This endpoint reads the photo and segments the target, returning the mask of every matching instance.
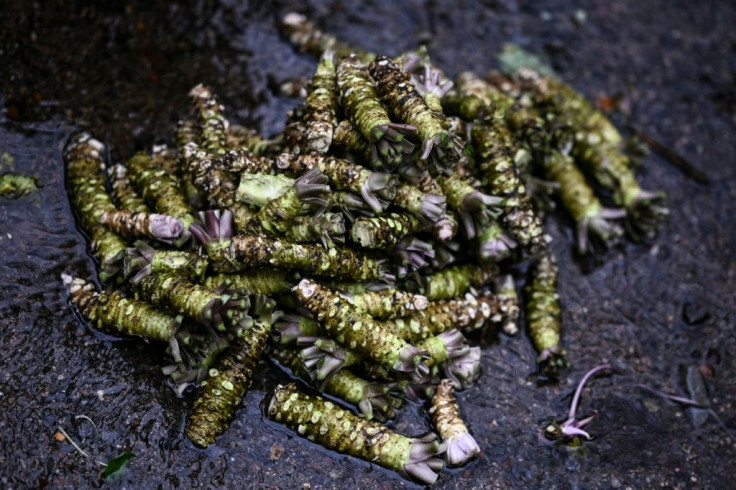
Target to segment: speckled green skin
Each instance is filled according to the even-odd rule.
[[[186,278],[169,273],[150,275],[142,279],[138,286],[138,292],[146,301],[175,312],[183,314],[204,324],[210,325],[222,331],[225,327],[223,322],[227,319],[233,325],[243,320],[245,312],[235,307],[247,308],[248,303],[245,299],[240,302],[230,294],[218,294],[203,286],[190,282]],[[214,313],[224,306],[233,306],[227,309],[228,317],[221,319]]]
[[[263,268],[250,271],[233,274],[224,274],[210,275],[205,278],[204,285],[209,288],[213,289],[224,286],[233,289],[242,289],[254,293],[269,295],[288,292],[293,286],[289,279],[289,275],[286,271],[268,268]]]
[[[386,319],[406,316],[416,312],[417,310],[416,304],[424,304],[427,298],[419,297],[416,294],[396,289],[390,288],[377,291],[368,291],[357,293],[348,298],[356,307],[361,309],[376,319]]]
[[[251,328],[222,353],[210,370],[208,378],[202,382],[200,391],[194,403],[192,413],[187,424],[186,432],[189,439],[198,447],[205,448],[214,443],[217,437],[227,429],[245,393],[253,381],[253,374],[269,338],[271,324],[257,319]]]
[[[466,332],[471,332],[482,328],[494,321],[500,319],[500,313],[501,305],[499,299],[491,293],[484,293],[476,296],[469,294],[462,298],[429,302],[428,308],[424,311],[416,313],[413,317],[422,321],[430,335],[437,335],[453,328]]]
[[[178,276],[186,278],[194,282],[200,283],[204,278],[210,261],[205,257],[193,252],[174,250],[158,250],[155,254],[150,262],[152,275],[168,273],[172,273]]]
[[[427,220],[424,208],[428,198],[428,194],[443,195],[442,189],[439,185],[435,188],[432,188],[430,192],[425,191],[416,186],[403,183],[397,186],[396,193],[392,204],[411,213],[415,216],[423,220]],[[443,201],[439,206],[442,210],[446,210],[446,206]],[[429,177],[429,179],[434,180]]]
[[[366,140],[374,144],[382,135],[376,133],[375,128],[382,125],[390,124],[391,120],[387,110],[381,102],[376,92],[376,88],[365,67],[353,54],[340,59],[337,69],[337,83],[342,107],[345,114],[360,132]]]
[[[564,354],[560,344],[560,337],[562,328],[560,304],[557,289],[557,276],[558,270],[555,258],[550,252],[541,256],[531,269],[530,278],[526,290],[527,295],[526,316],[530,336],[533,344],[540,355],[537,361],[541,363],[540,368],[548,370],[552,374],[565,365]]]
[[[217,207],[226,208],[231,208],[235,204],[236,190],[238,186],[237,181],[229,171],[221,165],[201,147],[197,146],[193,141],[181,148],[183,164],[193,183],[199,192],[213,202]]]
[[[452,299],[464,295],[471,287],[480,288],[488,285],[492,279],[498,275],[499,269],[495,264],[484,264],[479,266],[475,265],[465,265],[449,267],[441,271],[425,277],[419,292],[424,295],[430,300],[435,300]]]
[[[338,341],[347,348],[363,354],[390,369],[395,369],[400,362],[401,353],[409,344],[388,330],[378,321],[365,314],[339,295],[315,283],[310,281],[308,285],[304,281],[295,289],[295,293],[304,307],[308,309],[322,325],[326,334]]]
[[[257,208],[261,208],[271,200],[280,196],[294,185],[295,179],[282,175],[272,175],[260,173],[251,174],[246,172],[241,175],[240,181],[235,196],[236,200]]]
[[[67,150],[65,157],[67,164],[67,179],[71,201],[79,216],[82,228],[90,235],[92,248],[101,265],[100,276],[103,281],[109,278],[116,273],[123,258],[126,245],[125,241],[118,235],[102,226],[99,222],[100,217],[103,213],[117,210],[106,190],[106,183],[104,171],[104,164],[98,150],[85,141],[71,144]]]
[[[437,176],[435,179],[442,189],[443,194],[447,197],[447,203],[452,209],[458,212],[463,212],[463,202],[467,196],[477,191],[463,171],[458,167],[448,176]]]
[[[268,409],[268,414],[271,419],[284,424],[306,438],[327,448],[363,459],[397,471],[402,471],[409,462],[412,439],[395,433],[381,424],[360,418],[330,402],[315,396],[309,396],[299,392],[294,384],[277,387]]]
[[[363,217],[359,218],[354,222],[350,232],[353,242],[364,248],[373,249],[389,249],[393,247],[406,236],[420,231],[425,228],[418,218],[410,214],[400,213],[387,213],[387,214],[375,217]]]
[[[555,151],[545,156],[544,168],[549,179],[559,184],[559,193],[562,204],[577,224],[581,224],[588,218],[594,218],[602,212],[603,207],[586,180],[585,177],[575,164],[572,158]]]
[[[224,154],[227,150],[227,146],[226,129],[228,124],[222,113],[222,107],[209,87],[206,87],[200,84],[191,90],[189,95],[193,98],[193,102],[197,111],[202,140],[202,145],[207,152],[212,155],[219,155]]]
[[[327,152],[332,142],[334,129],[337,125],[338,96],[337,92],[336,71],[333,54],[328,52],[323,54],[312,79],[309,91],[305,103],[304,123],[306,127],[306,141],[309,148],[320,153]]]
[[[368,141],[349,120],[343,120],[336,126],[333,136],[333,143],[344,147],[351,152],[358,158],[362,160],[370,167],[374,169],[380,169],[383,165],[379,158],[375,161],[371,152],[371,147]]]
[[[127,210],[146,213],[151,212],[143,199],[137,192],[133,186],[127,174],[127,169],[123,164],[118,164],[108,169],[108,176],[113,198],[119,209]]]
[[[151,156],[144,153],[138,153],[127,162],[127,166],[131,180],[149,205],[159,213],[176,217],[181,221],[186,229],[194,222],[191,209],[182,191],[181,182],[173,175],[168,173],[162,169],[154,166]]]
[[[546,237],[542,222],[534,211],[526,189],[517,169],[512,156],[512,137],[502,120],[495,118],[473,125],[472,138],[476,153],[475,158],[483,184],[489,193],[504,199],[500,204],[502,211],[501,219],[505,227],[516,241],[530,253],[535,255],[546,246]]]
[[[95,328],[114,335],[127,335],[140,336],[149,339],[167,342],[174,336],[181,322],[181,318],[161,312],[148,304],[131,298],[125,298],[118,291],[97,293],[91,284],[76,278],[68,287],[70,300],[84,318]]]

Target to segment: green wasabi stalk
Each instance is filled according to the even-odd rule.
[[[151,212],[144,200],[140,197],[130,181],[128,176],[126,167],[121,164],[116,164],[108,169],[107,175],[111,185],[112,196],[119,209],[145,213]]]
[[[390,280],[394,277],[384,271],[384,262],[344,247],[333,247],[326,250],[319,245],[307,244],[294,244],[279,240],[271,240],[259,235],[242,235],[232,236],[232,215],[228,211],[221,213],[209,211],[202,214],[204,223],[192,225],[191,232],[204,245],[214,272],[235,272],[246,269],[267,266],[304,273],[344,279],[367,280]]]
[[[268,408],[269,417],[288,426],[310,440],[331,449],[370,461],[408,476],[423,484],[431,484],[435,482],[443,464],[441,460],[435,456],[440,450],[433,433],[416,439],[394,433],[379,423],[362,419],[330,402],[318,397],[309,396],[299,392],[294,384],[278,385]]]
[[[71,139],[63,153],[67,164],[67,179],[72,203],[78,214],[82,228],[90,235],[91,247],[101,266],[100,277],[104,282],[117,273],[120,268],[126,245],[124,240],[118,235],[102,226],[99,222],[100,216],[106,212],[112,212],[116,209],[106,189],[104,167],[104,163],[101,155],[104,149],[104,145],[84,132]]]
[[[305,103],[305,116],[304,121],[306,128],[306,143],[308,148],[319,153],[327,153],[332,143],[334,129],[337,125],[337,118],[338,100],[334,51],[326,50],[322,55],[311,83]]]
[[[370,206],[360,196],[350,192],[333,190],[329,196],[327,207],[329,209],[337,209],[350,221],[354,220],[356,214],[367,216],[372,216],[374,214]]]
[[[269,201],[280,196],[290,188],[294,186],[295,179],[286,176],[281,174],[274,175],[259,173],[254,174],[245,172],[241,174],[238,187],[235,196],[235,200],[249,205],[259,209],[266,205]]]
[[[376,87],[367,71],[355,55],[352,54],[341,59],[337,68],[337,82],[343,112],[371,145],[371,162],[375,163],[381,160],[392,169],[405,158],[412,153],[414,145],[406,139],[405,134],[412,134],[417,131],[413,125],[392,123],[387,111],[376,93]]]
[[[197,190],[218,207],[230,207],[234,206],[237,186],[237,181],[227,169],[217,163],[215,158],[211,157],[205,150],[194,142],[189,142],[180,149],[183,164]]]
[[[183,160],[181,154],[184,147],[191,142],[199,146],[201,145],[201,137],[196,120],[187,119],[189,120],[180,120],[177,125],[176,134],[176,144],[179,154],[179,158]],[[193,208],[202,207],[205,203],[205,198],[202,196],[193,183],[193,178],[185,162],[181,161],[179,167],[183,189],[183,194],[185,195],[188,202]]]
[[[588,235],[592,233],[607,247],[611,246],[622,236],[622,230],[618,225],[610,220],[625,217],[625,211],[618,209],[610,209],[604,208],[596,197],[580,171],[575,165],[572,158],[557,151],[553,151],[544,157],[544,167],[547,177],[559,185],[560,201],[576,223],[577,231],[577,247],[582,254],[592,249]]]
[[[187,437],[198,447],[205,448],[214,443],[217,437],[227,429],[247,389],[252,385],[254,372],[266,346],[274,319],[278,316],[274,311],[275,302],[261,295],[256,295],[253,300],[253,325],[243,336],[239,338],[219,356],[213,367],[209,369],[208,378],[201,383],[201,387],[186,428]]]
[[[421,351],[384,329],[378,321],[365,314],[335,293],[308,279],[304,279],[295,287],[295,292],[304,307],[308,309],[323,326],[327,334],[347,347],[365,355],[391,369],[402,372],[427,373],[423,363],[424,355]]]
[[[173,243],[179,240],[185,231],[180,220],[171,216],[126,210],[115,210],[117,211],[104,212],[100,215],[99,222],[110,230],[127,239],[144,238],[156,239],[165,243]]]
[[[240,289],[259,294],[268,295],[284,293],[290,290],[293,286],[291,275],[287,271],[270,268],[261,268],[234,274],[224,274],[208,275],[204,281],[205,288],[216,289],[223,286],[232,289]]]
[[[172,216],[179,219],[184,227],[188,228],[194,221],[194,216],[185,196],[181,189],[181,182],[173,175],[154,165],[152,157],[144,153],[137,153],[126,164],[130,178],[149,206],[157,212],[161,214]]]
[[[202,144],[204,148],[209,154],[216,155],[224,154],[227,150],[227,144],[226,131],[228,124],[222,113],[223,108],[210,88],[200,84],[191,90],[189,94],[192,98],[198,113],[199,122],[202,138]]]
[[[124,275],[132,284],[137,284],[145,277],[152,274],[171,273],[200,284],[204,279],[209,263],[207,258],[194,252],[175,250],[156,250],[144,242],[138,240],[132,248],[127,248],[124,263]]]
[[[366,163],[371,168],[376,170],[383,168],[383,163],[376,152],[372,152],[372,147],[370,143],[348,119],[340,121],[334,131],[333,138],[333,143],[345,148],[360,160]],[[397,162],[389,159],[387,163],[389,167],[394,167],[399,165],[403,159],[403,154],[399,153]]]
[[[314,168],[318,169],[327,176],[334,187],[360,194],[376,213],[382,212],[395,197],[397,181],[395,176],[385,173],[373,172],[365,168],[343,159],[312,154],[307,155],[301,154],[293,154],[283,153],[277,158],[276,165],[283,170],[289,170],[295,174],[300,175]]]
[[[446,213],[446,198],[441,192],[427,193],[415,186],[406,184],[402,184],[397,187],[397,191],[392,204],[398,207],[410,212],[424,223],[435,225]]]
[[[471,287],[480,288],[486,286],[498,275],[499,269],[497,265],[490,263],[486,263],[479,266],[470,264],[450,267],[423,278],[418,288],[418,292],[425,295],[430,301],[452,299],[464,295]]]
[[[284,16],[277,25],[284,35],[288,38],[291,43],[301,51],[309,53],[315,56],[321,56],[325,50],[330,50],[334,51],[338,59],[353,53],[357,53],[358,58],[365,61],[370,61],[375,55],[338,41],[335,37],[320,30],[304,16],[300,14],[292,12]]]
[[[426,362],[428,367],[444,365],[445,375],[450,378],[458,389],[465,389],[473,384],[480,377],[481,359],[481,352],[479,347],[470,347],[461,333],[455,329],[451,329],[436,336],[428,338],[418,343],[416,347],[428,352],[429,358]]]
[[[115,335],[123,335],[140,336],[148,339],[169,342],[173,341],[181,323],[182,317],[163,313],[143,302],[130,298],[125,298],[118,291],[108,292],[96,292],[92,284],[81,279],[62,274],[62,280],[67,289],[70,301],[89,324],[98,330]]]
[[[420,220],[411,214],[401,213],[388,213],[381,216],[373,217],[369,218],[365,217],[358,218],[353,224],[351,228],[350,235],[353,242],[363,248],[372,249],[389,249],[393,247],[406,236],[412,234],[422,231],[426,228]]]
[[[283,236],[292,226],[294,219],[301,210],[303,205],[308,203],[326,206],[326,201],[321,197],[325,194],[330,192],[330,188],[327,184],[327,177],[320,172],[316,167],[305,173],[295,181],[293,186],[281,195],[267,203],[244,225],[242,232],[257,234],[262,233],[268,236]]]
[[[454,328],[466,332],[471,332],[482,328],[501,317],[501,303],[497,297],[490,293],[472,294],[467,292],[463,297],[449,300],[430,301],[426,310],[415,313],[402,319],[398,319],[410,324],[414,322],[421,324],[429,335],[437,335]]]
[[[405,316],[420,311],[426,310],[429,304],[427,298],[421,295],[391,288],[378,291],[367,291],[357,294],[341,293],[341,295],[357,308],[362,310],[374,318],[381,320]]]
[[[285,238],[289,241],[296,243],[304,243],[321,242],[326,250],[333,247],[335,242],[344,243],[346,230],[344,215],[340,213],[330,212],[325,212],[318,216],[298,216],[293,219],[292,226],[285,232]]]
[[[237,176],[243,173],[260,174],[275,174],[279,170],[271,158],[259,155],[247,149],[241,149],[237,150],[231,150],[213,159],[214,165],[219,168],[222,168]]]
[[[538,258],[531,271],[531,275],[527,285],[526,292],[528,297],[526,309],[526,318],[532,342],[539,355],[537,359],[540,372],[551,378],[559,378],[560,371],[568,365],[565,359],[565,352],[560,343],[560,336],[562,327],[559,297],[557,290],[557,277],[558,269],[554,255],[548,252]]]
[[[344,368],[327,379],[320,385],[320,390],[328,394],[358,407],[363,417],[367,420],[377,420],[382,421],[396,416],[395,409],[401,405],[401,400],[396,397],[395,387],[391,384],[386,384],[364,379]],[[271,356],[282,365],[291,370],[295,375],[310,380],[309,374],[302,364],[298,351],[293,349],[276,348],[271,350]]]
[[[431,403],[430,413],[434,425],[445,447],[445,460],[449,466],[463,466],[476,457],[480,451],[478,444],[470,434],[460,414],[457,400],[454,394],[454,388],[452,380],[444,379],[438,386]]]
[[[426,159],[431,155],[433,164],[438,171],[444,172],[453,170],[462,154],[462,144],[458,137],[445,129],[444,116],[430,109],[416,90],[409,74],[388,58],[380,55],[369,65],[370,72],[376,83],[376,89],[381,99],[397,119],[409,125],[415,126],[423,143],[421,158]]]
[[[496,282],[496,299],[500,304],[500,315],[494,315],[493,319],[494,323],[499,324],[506,335],[517,335],[519,328],[520,314],[519,299],[512,275],[506,275],[499,278]]]

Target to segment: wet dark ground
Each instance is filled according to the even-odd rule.
[[[63,272],[90,278],[95,272],[65,196],[61,148],[68,135],[80,125],[110,145],[111,160],[123,159],[161,140],[171,140],[174,122],[189,113],[188,90],[200,81],[212,85],[220,95],[232,120],[255,125],[265,133],[277,132],[294,101],[278,96],[280,82],[310,75],[315,60],[295,52],[275,31],[273,19],[295,8],[344,40],[366,49],[396,54],[429,39],[433,59],[452,76],[467,68],[481,73],[495,67],[494,55],[506,40],[547,56],[564,78],[594,99],[624,95],[634,125],[685,156],[712,178],[711,186],[698,185],[656,155],[646,159],[642,178],[646,188],[666,190],[672,203],[672,218],[653,245],[626,245],[609,253],[598,267],[586,274],[570,252],[570,231],[563,217],[548,222],[560,263],[566,346],[574,366],[562,384],[538,386],[532,376],[535,355],[526,338],[498,338],[484,347],[484,377],[460,396],[469,425],[484,452],[466,468],[442,473],[437,488],[731,488],[733,464],[736,460],[736,302],[734,298],[736,199],[734,154],[736,119],[736,8],[727,2],[622,1],[618,2],[443,2],[427,1],[387,2],[194,2],[188,3],[104,2],[64,7],[10,0],[0,12],[0,170],[38,176],[40,191],[14,201],[0,200],[0,488],[77,488],[97,485],[102,462],[128,449],[136,454],[121,485],[129,488],[212,487],[319,488],[412,486],[397,475],[361,461],[321,449],[263,418],[261,404],[283,375],[266,363],[231,427],[209,451],[197,451],[182,433],[192,397],[177,399],[159,371],[158,347],[104,337],[84,327],[68,307],[59,276]],[[590,367],[605,361],[626,362],[643,382],[686,396],[684,373],[691,365],[702,369],[713,407],[730,434],[711,417],[698,426],[686,409],[641,391],[619,378],[597,378],[584,393],[583,411],[600,413],[588,429],[597,437],[578,450],[546,444],[538,434],[547,417],[564,418],[575,383]],[[393,426],[413,435],[427,430],[420,406],[410,406]],[[59,425],[91,456],[84,458],[67,442],[54,439]]]

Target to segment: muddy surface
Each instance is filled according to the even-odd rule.
[[[75,488],[97,486],[102,463],[125,450],[135,452],[121,485],[128,488],[325,488],[413,486],[395,474],[355,459],[324,450],[263,418],[262,402],[284,375],[266,362],[230,429],[207,451],[196,450],[183,434],[192,395],[178,400],[160,372],[159,346],[105,337],[86,328],[67,306],[60,273],[92,277],[95,271],[65,195],[61,147],[71,132],[83,126],[109,145],[112,162],[171,138],[175,121],[189,113],[187,91],[198,82],[210,83],[221,96],[231,120],[253,125],[267,134],[278,131],[294,101],[278,95],[278,86],[286,80],[310,75],[316,61],[293,50],[276,32],[273,19],[293,9],[303,12],[323,28],[360,47],[395,55],[426,40],[435,61],[452,76],[468,68],[482,73],[496,66],[494,55],[507,40],[547,56],[564,78],[594,99],[622,96],[632,124],[679,152],[710,176],[711,186],[698,185],[655,154],[645,161],[642,178],[646,188],[665,189],[672,203],[671,220],[651,245],[628,244],[611,252],[591,268],[572,257],[569,223],[559,217],[548,222],[560,268],[566,346],[574,365],[564,383],[539,387],[532,374],[535,355],[526,337],[500,337],[484,345],[484,377],[460,396],[467,419],[484,453],[466,468],[442,473],[436,488],[725,488],[732,485],[732,465],[736,458],[736,307],[736,243],[735,142],[736,8],[726,2],[623,1],[619,2],[506,1],[466,2],[407,1],[321,2],[271,2],[203,1],[183,3],[113,2],[58,6],[10,0],[0,12],[0,170],[36,176],[41,190],[16,200],[0,199],[0,486],[6,488]],[[546,418],[564,419],[576,381],[591,367],[605,361],[625,362],[640,381],[680,395],[688,395],[683,375],[690,366],[703,371],[713,409],[724,425],[635,388],[631,382],[613,376],[596,379],[585,392],[581,410],[599,414],[588,430],[597,437],[578,450],[549,444],[539,437]],[[421,406],[409,406],[393,427],[415,435],[427,429]],[[68,441],[56,439],[61,426],[90,457],[85,459]]]

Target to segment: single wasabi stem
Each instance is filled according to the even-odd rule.
[[[291,43],[301,51],[319,57],[328,49],[334,51],[338,59],[353,53],[357,53],[358,58],[366,62],[373,59],[375,55],[338,41],[335,37],[320,30],[303,15],[293,12],[285,15],[278,24],[279,30],[288,38]]]
[[[376,90],[380,98],[398,120],[415,127],[422,141],[422,148],[421,159],[425,160],[431,156],[431,162],[437,172],[452,172],[462,154],[462,144],[458,136],[445,129],[446,122],[442,113],[431,110],[427,105],[422,96],[418,93],[411,80],[411,76],[398,65],[387,57],[379,55],[369,66],[370,73],[376,82]]]
[[[322,283],[331,289],[342,293],[361,294],[366,292],[381,291],[385,289],[390,289],[393,287],[389,284],[384,282],[374,281],[373,282],[345,281],[326,280]]]
[[[333,136],[333,143],[346,149],[359,161],[366,162],[367,166],[375,170],[381,170],[385,165],[372,145],[368,141],[352,123],[347,119],[341,121],[335,129]],[[391,153],[385,157],[386,165],[391,168],[396,167],[405,159],[403,153]]]
[[[209,264],[208,259],[194,252],[175,250],[157,250],[144,242],[138,240],[133,247],[126,249],[123,271],[126,278],[134,284],[138,284],[144,277],[152,274],[173,273],[196,283],[202,283]]]
[[[408,324],[415,322],[419,323],[429,335],[437,335],[454,328],[468,333],[484,328],[490,324],[502,319],[502,304],[496,295],[486,292],[478,294],[466,293],[463,297],[449,300],[430,301],[425,311],[417,312],[396,321],[400,320]]]
[[[378,291],[370,291],[357,294],[341,293],[340,296],[346,299],[357,308],[362,310],[371,316],[376,319],[382,320],[405,316],[420,311],[426,310],[429,304],[429,302],[425,296],[391,288]]]
[[[442,365],[446,376],[451,379],[458,389],[465,389],[474,384],[480,375],[481,363],[481,352],[479,347],[470,347],[465,338],[457,329],[452,329],[417,343],[417,347],[429,353],[429,359],[425,362],[429,368]]]
[[[346,227],[343,213],[329,212],[325,212],[317,216],[299,216],[295,217],[291,227],[286,233],[285,238],[290,241],[296,243],[304,243],[321,242],[325,249],[329,249],[335,246],[335,242],[342,244],[345,242]]]
[[[129,160],[126,165],[131,180],[148,205],[158,213],[175,217],[179,219],[186,229],[194,222],[192,210],[183,192],[180,180],[174,175],[168,173],[163,169],[154,165],[153,157],[144,153],[138,153]]]
[[[417,187],[406,184],[399,184],[393,203],[396,206],[410,212],[424,223],[428,225],[435,225],[446,213],[447,209],[446,204],[447,199],[442,193],[426,193]]]
[[[429,411],[435,428],[440,437],[445,450],[444,457],[448,466],[463,466],[476,457],[481,452],[477,443],[470,433],[460,414],[458,402],[454,394],[454,387],[451,379],[443,379],[437,387]]]
[[[309,279],[303,279],[295,289],[296,295],[302,303],[322,325],[330,336],[347,347],[365,355],[395,371],[422,374],[426,374],[427,369],[424,363],[425,353],[384,329],[380,322],[373,319],[335,293]]]
[[[505,231],[499,222],[495,219],[491,219],[488,224],[481,229],[475,239],[477,243],[477,253],[479,258],[484,261],[499,262],[509,257],[517,246],[517,244]]]
[[[622,229],[615,223],[609,220],[623,218],[626,214],[625,210],[604,208],[587,183],[583,175],[573,162],[572,158],[556,150],[544,156],[544,167],[547,177],[559,185],[560,200],[575,222],[577,229],[577,248],[580,253],[591,252],[593,246],[590,240],[591,233],[606,247],[611,247],[619,240],[622,234]]]
[[[230,207],[234,206],[237,186],[237,182],[234,176],[225,168],[217,164],[216,160],[204,148],[199,146],[194,142],[189,142],[180,149],[180,152],[184,166],[197,190],[218,207]]]
[[[356,193],[362,196],[366,203],[377,213],[382,212],[396,196],[397,177],[386,173],[374,172],[349,161],[333,157],[327,157],[313,154],[302,155],[283,153],[277,158],[276,163],[279,168],[300,175],[314,168],[318,169],[327,176],[334,187]]]
[[[7,173],[0,176],[0,196],[10,199],[16,199],[28,194],[38,189],[36,178],[11,173]]]
[[[270,268],[263,268],[235,274],[222,274],[208,275],[205,279],[203,284],[210,289],[216,289],[221,287],[225,287],[231,289],[240,289],[264,295],[270,295],[288,292],[292,289],[295,283],[293,275],[287,271]]]
[[[384,269],[384,261],[376,259],[344,247],[336,247],[326,250],[319,245],[309,244],[294,244],[279,240],[271,240],[261,235],[241,235],[233,236],[232,225],[232,215],[228,210],[222,213],[215,211],[202,212],[202,222],[191,226],[191,232],[204,246],[209,258],[212,269],[216,272],[233,272],[267,266],[296,271],[306,274],[353,280],[382,280],[391,281],[395,278]]]
[[[254,129],[239,125],[233,124],[228,127],[226,131],[227,146],[235,151],[241,150],[245,150],[250,152],[257,156],[264,156],[280,152],[281,141],[279,136],[272,139],[265,139]]]
[[[539,257],[531,270],[531,274],[526,290],[528,298],[526,309],[526,318],[533,345],[539,354],[537,360],[540,373],[552,379],[559,379],[560,372],[569,365],[565,358],[566,354],[560,343],[560,338],[562,326],[560,305],[557,290],[557,276],[558,270],[555,258],[551,253],[547,252]]]
[[[331,146],[334,130],[337,125],[338,98],[337,91],[335,60],[335,53],[331,50],[325,50],[322,55],[309,88],[305,103],[305,114],[304,123],[306,127],[306,144],[309,149],[323,154],[327,152]]]
[[[247,314],[250,303],[248,297],[239,291],[231,291],[215,292],[205,287],[191,282],[185,278],[169,273],[162,273],[155,275],[148,275],[138,283],[137,290],[141,298],[148,302],[176,313],[182,314],[212,328],[216,331],[235,336],[241,336],[244,330],[250,327],[251,321]]]
[[[176,136],[176,146],[178,150],[180,162],[179,166],[183,190],[183,193],[192,208],[197,208],[204,207],[205,203],[205,198],[197,189],[193,183],[194,180],[181,155],[183,149],[190,141],[200,147],[201,143],[201,135],[196,121],[191,118],[186,120],[181,120],[177,123]]]
[[[238,178],[242,173],[258,174],[276,174],[280,171],[276,166],[274,160],[269,157],[259,155],[247,149],[241,149],[237,150],[231,150],[213,159],[213,163],[216,167],[225,169]]]
[[[294,313],[286,313],[275,323],[273,335],[276,343],[280,345],[295,345],[297,341],[300,337],[310,337],[315,338],[324,335],[324,331],[319,322],[307,316]]]
[[[388,213],[383,215],[371,218],[363,217],[356,220],[351,227],[350,234],[352,241],[362,248],[373,249],[390,249],[397,245],[401,240],[407,236],[423,231],[427,227],[420,220],[411,214],[401,213]]]
[[[328,394],[358,407],[363,417],[367,420],[374,420],[383,421],[396,416],[395,408],[401,406],[401,399],[397,397],[395,383],[382,383],[364,379],[347,369],[342,369],[321,383],[320,390]],[[291,370],[295,375],[310,380],[309,374],[302,364],[298,351],[293,349],[276,348],[271,350],[271,356],[283,366]]]
[[[202,145],[207,152],[212,155],[223,155],[227,150],[227,143],[226,130],[229,124],[222,114],[223,106],[218,102],[217,98],[209,87],[199,84],[191,90],[189,94],[192,99],[198,114],[198,118],[202,137]]]
[[[84,132],[71,138],[64,151],[64,156],[67,166],[67,183],[72,204],[78,214],[81,227],[89,234],[91,241],[91,248],[100,263],[100,277],[104,282],[115,275],[120,269],[126,245],[122,237],[102,226],[99,222],[100,216],[106,212],[112,212],[116,210],[111,198],[107,192],[102,154],[105,146]]]
[[[479,265],[464,265],[449,267],[443,270],[427,276],[423,277],[417,288],[417,292],[423,294],[431,301],[435,300],[452,299],[463,295],[468,292],[471,287],[478,288],[482,288],[488,285],[499,274],[499,269],[497,265],[489,263]]]
[[[104,332],[116,335],[140,336],[147,339],[176,343],[175,336],[181,324],[182,317],[163,313],[144,302],[122,296],[119,291],[107,292],[96,292],[93,284],[78,278],[73,278],[66,274],[62,274],[62,281],[66,287],[69,295],[69,300],[82,316],[93,327]]]
[[[134,188],[127,174],[127,170],[125,166],[120,163],[108,168],[107,174],[111,189],[113,198],[119,209],[142,213],[149,213],[150,210],[143,199]]]
[[[554,118],[570,123],[573,129],[575,142],[571,154],[584,171],[592,176],[599,185],[613,193],[613,200],[616,205],[626,209],[629,229],[636,240],[643,235],[653,235],[670,212],[663,203],[665,196],[664,192],[650,192],[641,189],[632,170],[629,158],[622,150],[623,138],[609,119],[581,94],[570,86],[553,77],[545,76],[531,68],[522,68],[517,71],[515,76],[523,88],[531,92],[535,106],[550,119]]]
[[[498,278],[495,282],[496,299],[500,304],[500,315],[494,315],[493,319],[494,323],[500,325],[502,331],[508,335],[515,335],[519,332],[520,312],[519,299],[512,275],[506,275]]]
[[[235,200],[253,207],[259,209],[266,205],[269,201],[278,197],[294,186],[295,179],[286,176],[281,174],[273,175],[258,173],[253,174],[245,172],[241,174],[238,187],[235,196]]]
[[[100,216],[99,222],[110,230],[127,239],[150,238],[166,243],[174,243],[178,241],[185,230],[180,220],[171,216],[126,210],[118,210],[109,212],[103,212]]]
[[[205,448],[214,443],[217,437],[227,429],[246,391],[252,384],[255,370],[267,344],[272,326],[281,312],[275,311],[276,303],[263,295],[254,295],[252,302],[253,306],[251,312],[254,321],[252,327],[225,350],[209,370],[207,379],[202,381],[200,391],[194,403],[192,414],[188,421],[186,431],[188,438],[198,447]]]
[[[428,108],[440,116],[440,118],[444,118],[444,113],[442,105],[442,98],[453,88],[453,82],[438,68],[431,63],[425,46],[421,46],[414,55],[410,53],[403,67],[404,71],[411,73],[411,80],[417,91],[423,98]],[[447,124],[446,120],[443,124]]]
[[[431,261],[435,258],[435,253],[434,246],[430,243],[410,236],[406,236],[397,243],[390,252],[392,257],[392,264],[396,266],[396,276],[399,278],[404,278],[421,269],[430,265]]]
[[[448,206],[457,212],[464,226],[468,239],[473,239],[480,230],[501,213],[500,204],[504,201],[499,197],[491,196],[478,191],[464,173],[459,165],[450,176],[438,176],[437,180],[447,198]]]
[[[248,221],[242,229],[242,233],[263,234],[274,237],[284,236],[292,226],[294,219],[301,210],[304,204],[312,204],[323,207],[327,204],[324,196],[330,192],[327,178],[318,168],[313,168],[305,173],[295,181],[293,186],[281,195],[267,203]]]
[[[443,466],[443,461],[436,456],[441,451],[433,433],[417,438],[411,438],[395,433],[379,423],[362,419],[330,402],[319,397],[309,396],[299,392],[293,383],[285,386],[279,385],[275,391],[268,408],[268,414],[271,419],[284,424],[310,440],[327,448],[375,463],[398,472],[422,484],[431,484],[435,482]]]
[[[413,152],[414,146],[405,136],[415,134],[418,129],[410,123],[406,124],[399,124],[391,122],[388,112],[381,102],[376,92],[377,88],[365,67],[354,54],[341,58],[337,68],[337,83],[343,112],[371,145],[371,155],[370,162],[375,164],[380,160],[388,168],[394,168]]]

